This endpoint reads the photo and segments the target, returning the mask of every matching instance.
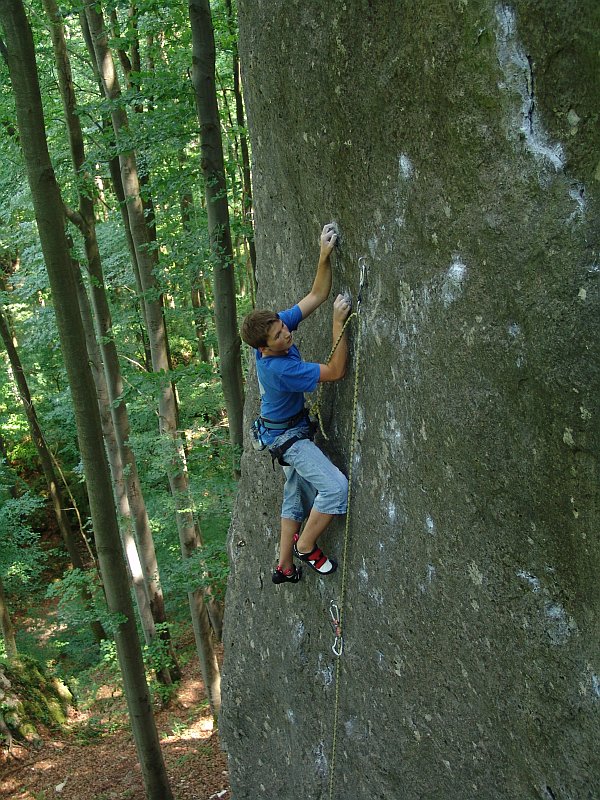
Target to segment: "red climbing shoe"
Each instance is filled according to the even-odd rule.
[[[337,562],[325,556],[321,549],[315,546],[310,553],[301,553],[297,547],[299,536],[296,534],[294,538],[293,552],[296,557],[306,563],[317,572],[322,575],[328,575],[333,573],[337,568]]]
[[[284,570],[278,565],[272,575],[272,580],[274,584],[279,584],[287,582],[296,583],[301,579],[302,569],[298,568],[294,565],[289,569]]]

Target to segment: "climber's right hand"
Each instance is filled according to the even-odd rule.
[[[343,325],[349,314],[351,309],[351,305],[346,295],[339,294],[334,301],[333,312],[333,321]]]
[[[334,223],[329,223],[323,227],[320,240],[320,258],[325,259],[329,257],[337,241],[337,229]]]

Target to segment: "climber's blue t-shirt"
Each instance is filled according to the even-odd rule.
[[[256,367],[261,398],[261,416],[273,421],[283,421],[293,417],[301,411],[304,405],[304,392],[312,392],[316,388],[320,375],[320,365],[316,363],[307,363],[303,361],[296,345],[292,345],[287,354],[279,356],[263,356],[259,350],[255,350],[256,360]],[[278,313],[280,320],[292,331],[296,330],[302,319],[302,312],[297,304],[291,308]]]

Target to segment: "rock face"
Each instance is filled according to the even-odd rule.
[[[343,798],[347,800],[503,799],[586,800],[600,797],[598,750],[600,703],[599,319],[600,31],[598,1],[494,4],[485,0],[409,1],[240,0],[241,51],[254,163],[259,305],[283,309],[309,292],[315,268],[320,227],[332,218],[341,226],[342,246],[335,265],[334,291],[357,290],[359,257],[366,256],[369,280],[364,295],[352,504],[346,565],[343,657],[338,661],[331,650],[330,601],[342,602],[342,570],[328,580],[308,573],[299,585],[273,586],[269,575],[276,561],[282,475],[266,455],[247,450],[230,539],[231,570],[225,626],[224,708],[220,727],[229,755],[234,800]],[[349,468],[354,367],[343,382],[325,388],[324,409],[330,439],[324,447],[341,467]],[[329,349],[331,307],[329,303],[303,325],[299,343],[305,359],[323,361]],[[326,538],[329,552],[342,555],[345,522],[337,519]],[[255,375],[250,369],[246,413],[248,425],[258,409]],[[350,359],[356,364],[356,320]]]

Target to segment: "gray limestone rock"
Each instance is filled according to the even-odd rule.
[[[347,288],[357,297],[360,256],[366,257],[368,280],[363,299],[351,511],[345,564],[344,653],[339,661],[332,652],[331,601],[342,603],[342,569],[326,580],[310,572],[298,585],[273,586],[269,574],[276,562],[282,475],[266,454],[247,449],[230,538],[231,573],[225,623],[224,703],[220,731],[228,752],[234,800],[375,800],[522,800],[589,800],[600,797],[600,663],[599,354],[600,8],[595,0],[501,4],[480,0],[405,2],[387,0],[240,0],[240,43],[252,148],[260,305],[283,309],[308,292],[315,271],[320,227],[335,218],[343,238],[335,260],[334,294]],[[349,375],[324,391],[325,449],[342,469],[350,466],[357,327],[353,321]],[[322,362],[330,349],[330,303],[304,324],[299,339],[304,358]],[[342,557],[345,521],[341,518],[326,535],[328,552]],[[253,369],[248,375],[247,425],[259,409]]]

